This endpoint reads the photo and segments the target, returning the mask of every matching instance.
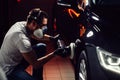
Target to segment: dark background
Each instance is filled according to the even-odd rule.
[[[42,10],[46,11],[48,14],[49,18],[48,25],[49,31],[50,33],[52,29],[53,31],[52,27],[53,29],[52,25],[53,11],[54,3],[57,1],[55,0],[0,0],[0,46],[3,40],[4,36],[8,30],[15,22],[20,21],[26,20],[26,16],[27,18],[28,13],[32,8],[36,8],[37,7],[41,9]]]
[[[0,45],[3,39],[3,37],[8,26],[8,2],[5,0],[0,0]]]

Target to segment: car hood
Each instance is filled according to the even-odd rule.
[[[116,54],[119,54],[120,56],[120,36],[116,35],[104,34],[100,33],[99,35],[96,35],[90,38],[86,38],[84,39],[86,43],[89,43],[95,45],[97,47],[98,46],[109,52]]]
[[[120,54],[120,36],[114,35],[115,36],[111,35],[107,35],[109,36],[103,36],[103,44],[99,46],[106,50],[112,53],[116,54]]]
[[[101,19],[100,25],[99,28],[101,29],[101,33],[98,35],[94,34],[97,36],[93,38],[95,39],[91,39],[92,43],[96,45],[101,47],[107,51],[112,52],[110,53],[120,54],[120,5],[117,4],[120,4],[120,1],[118,0],[116,0],[114,4],[112,4],[112,1],[114,0],[110,0],[110,2],[109,2],[110,4],[106,4],[109,3],[104,1],[108,1],[107,0],[103,1],[105,0],[100,0],[104,2],[106,3],[99,6],[96,4],[96,7],[93,8],[93,12],[95,12]]]

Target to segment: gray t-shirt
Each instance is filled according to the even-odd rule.
[[[9,30],[5,36],[5,37],[2,44],[0,51],[0,65],[7,75],[15,68],[15,66],[19,64],[23,58],[22,54],[20,53],[26,53],[32,50],[31,44],[29,38],[27,37],[26,28],[25,30],[26,22],[24,21],[20,21],[22,22],[16,22]]]

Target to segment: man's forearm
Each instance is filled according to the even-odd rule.
[[[37,59],[36,66],[36,68],[40,68],[41,67],[51,59],[55,56],[54,53],[55,52],[52,52],[48,54],[47,55]]]

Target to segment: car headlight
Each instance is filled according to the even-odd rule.
[[[88,38],[93,36],[94,34],[94,32],[93,31],[89,31],[86,36]]]
[[[98,47],[97,46],[97,50],[96,48],[98,57],[100,63],[102,67],[113,72],[120,74],[120,57],[116,56],[111,53],[104,50]]]
[[[95,16],[92,16],[90,17],[96,21],[99,21],[99,18]]]

